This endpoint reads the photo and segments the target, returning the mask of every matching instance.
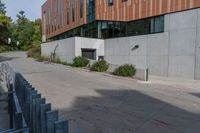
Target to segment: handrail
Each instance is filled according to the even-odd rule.
[[[45,98],[42,98],[41,94],[39,94],[37,90],[35,90],[21,74],[16,72],[10,67],[8,63],[4,64],[0,63],[0,75],[6,83],[7,84],[9,101],[10,126],[11,129],[0,133],[32,133],[32,132],[36,133],[57,132],[64,132],[68,133],[69,128],[68,126],[68,122],[67,120],[63,121],[59,121],[58,115],[58,111],[52,111],[51,106],[51,104],[46,103],[46,102]]]

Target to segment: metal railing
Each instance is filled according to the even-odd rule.
[[[7,85],[8,91],[8,103],[9,107],[8,110],[10,117],[10,129],[5,131],[1,132],[0,133],[68,133],[69,128],[68,125],[68,121],[64,120],[65,121],[59,121],[58,116],[58,111],[53,111],[51,108],[51,104],[47,103],[46,102],[45,98],[42,98],[41,94],[39,94],[37,90],[31,86],[28,82],[20,73],[16,73],[8,63],[0,63],[0,75],[1,79],[5,81]]]

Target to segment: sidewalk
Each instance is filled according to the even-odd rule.
[[[3,131],[9,129],[9,120],[8,122],[9,118],[7,107],[8,106],[7,101],[7,95],[1,93],[5,92],[3,88],[0,86],[0,131]]]

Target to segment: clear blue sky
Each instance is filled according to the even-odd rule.
[[[38,18],[41,18],[41,8],[42,4],[47,0],[2,0],[2,2],[6,4],[7,10],[6,8],[7,12],[7,15],[11,17],[12,17],[13,21],[17,20],[16,19],[16,14],[20,11],[22,10],[26,12],[25,13],[26,17],[30,19],[30,20],[34,20]]]

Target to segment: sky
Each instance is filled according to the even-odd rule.
[[[18,12],[22,10],[25,11],[25,14],[27,18],[33,21],[34,20],[38,18],[41,18],[41,7],[46,0],[2,0],[3,3],[5,3],[7,10],[6,8],[7,12],[7,16],[10,16],[13,20],[14,21],[16,20],[16,16],[18,13]]]

